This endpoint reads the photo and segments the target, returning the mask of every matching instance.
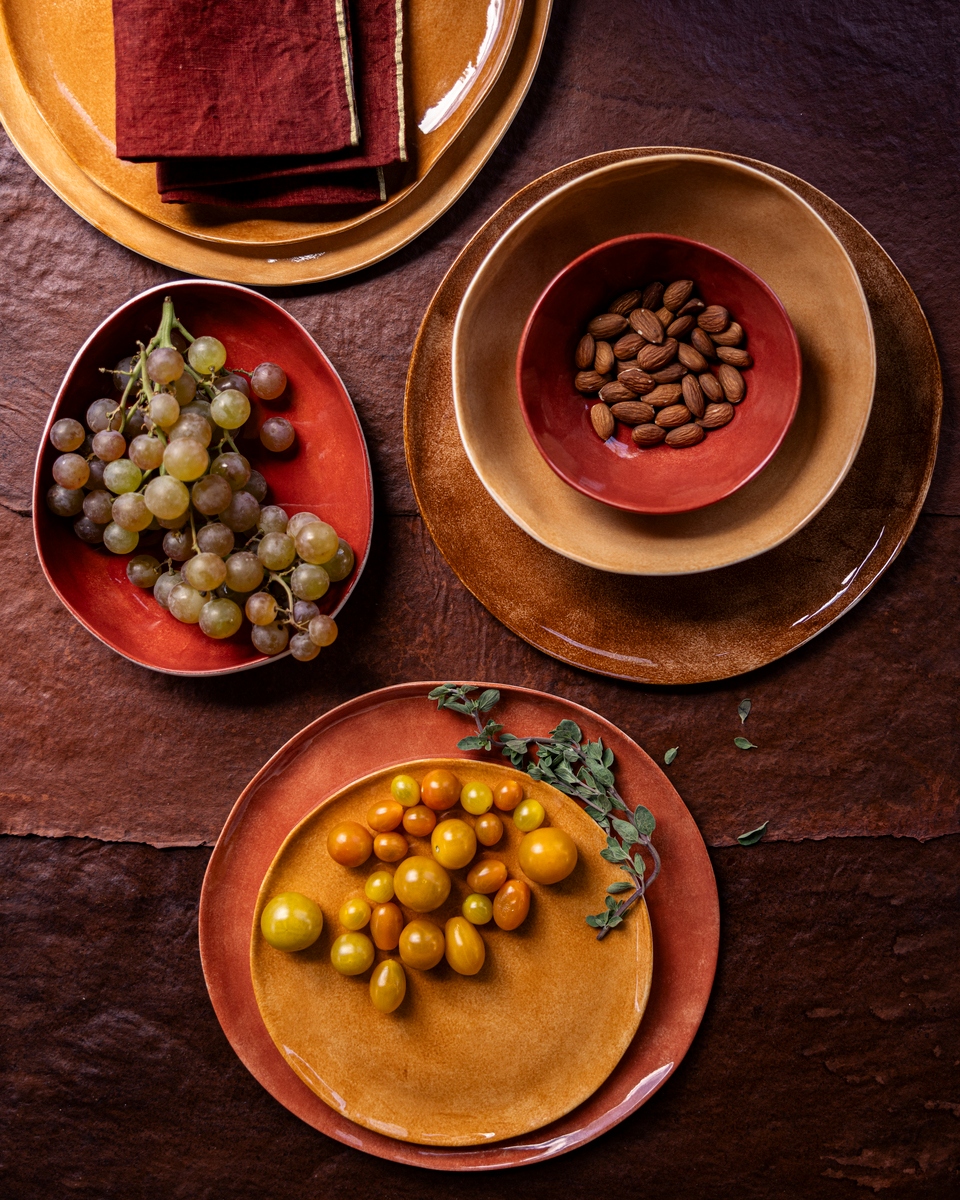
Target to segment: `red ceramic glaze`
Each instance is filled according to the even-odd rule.
[[[647,896],[654,943],[653,980],[649,1003],[638,1031],[616,1069],[589,1099],[562,1118],[533,1133],[485,1147],[429,1147],[396,1140],[357,1125],[327,1105],[290,1069],[271,1039],[259,1013],[250,973],[250,933],[261,881],[287,835],[315,807],[351,781],[393,764],[428,757],[484,759],[485,754],[455,749],[468,726],[465,719],[427,699],[434,682],[416,682],[378,690],[335,708],[301,731],[269,760],[236,802],[212,854],[204,880],[198,916],[201,958],[210,998],[229,1042],[252,1074],[284,1106],[322,1133],[378,1157],[437,1170],[486,1171],[546,1160],[591,1141],[637,1110],[671,1075],[690,1046],[702,1018],[714,979],[719,939],[718,895],[710,860],[694,820],[666,776],[635,742],[604,718],[567,700],[523,688],[491,684],[502,692],[495,716],[519,733],[547,731],[564,719],[573,719],[592,740],[599,736],[615,753],[618,788],[628,804],[646,804],[657,818],[656,842],[664,868]]]
[[[295,427],[297,439],[291,451],[273,455],[255,438],[238,441],[238,447],[269,483],[267,502],[283,506],[289,514],[308,509],[333,525],[354,549],[357,564],[348,579],[333,585],[318,606],[331,615],[338,612],[355,586],[369,553],[373,516],[372,483],[367,449],[353,405],[335,369],[306,330],[279,305],[249,289],[221,282],[188,280],[164,284],[134,297],[104,321],[81,348],[65,376],[47,423],[36,464],[33,504],[34,533],[41,566],[55,592],[80,623],[112,649],[145,667],[177,675],[218,675],[270,662],[251,645],[247,620],[234,637],[218,641],[205,636],[197,626],[180,624],[147,593],[128,583],[125,573],[128,557],[82,543],[72,532],[71,520],[51,515],[44,502],[57,452],[49,440],[50,427],[59,418],[72,417],[84,424],[84,413],[93,399],[117,395],[99,368],[113,366],[156,332],[165,295],[173,295],[178,318],[193,335],[212,334],[227,346],[227,365],[251,370],[264,360],[280,363],[289,378],[286,390],[276,402],[252,401],[261,418],[283,414]],[[160,544],[146,544],[143,534],[135,553],[151,553],[163,560]]]
[[[685,512],[715,503],[736,491],[762,470],[778,449],[795,415],[800,397],[801,363],[798,339],[785,309],[773,291],[748,268],[712,247],[685,238],[656,234],[636,234],[604,242],[573,261],[552,280],[536,304],[526,324],[517,359],[517,388],[524,420],[537,449],[558,476],[580,492],[609,505],[632,512],[658,514]],[[709,432],[699,445],[679,450],[662,445],[639,450],[630,439],[630,429],[618,423],[616,435],[603,443],[592,429],[588,413],[597,398],[583,396],[574,389],[574,352],[588,322],[619,294],[655,280],[669,281],[690,278],[707,304],[722,304],[742,326],[755,366],[743,372],[748,391],[728,426]]]

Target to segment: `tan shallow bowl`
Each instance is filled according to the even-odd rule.
[[[652,936],[646,908],[641,905],[601,943],[583,920],[603,908],[605,888],[625,875],[600,858],[605,835],[571,798],[506,766],[458,759],[426,759],[381,770],[343,788],[302,820],[287,837],[265,876],[257,903],[250,950],[252,980],[261,1016],[280,1053],[305,1084],[335,1110],[362,1126],[396,1139],[441,1147],[488,1144],[535,1130],[568,1113],[593,1093],[613,1071],[635,1035],[649,997],[652,974]],[[580,861],[569,879],[551,887],[532,884],[531,913],[519,930],[505,933],[492,923],[479,929],[486,945],[486,963],[475,977],[460,977],[443,962],[430,972],[407,971],[407,996],[397,1012],[384,1016],[371,1007],[368,989],[370,972],[350,979],[337,975],[329,961],[330,946],[340,931],[336,912],[347,897],[361,894],[365,877],[385,865],[374,859],[354,871],[336,864],[326,852],[326,835],[340,820],[362,820],[370,804],[389,796],[389,779],[403,770],[418,779],[435,767],[449,768],[460,779],[494,783],[512,775],[545,806],[549,824],[565,829],[577,843]],[[288,889],[314,897],[324,913],[324,929],[316,945],[295,955],[275,951],[259,932],[259,917],[269,898]],[[516,854],[522,836],[508,816],[502,842],[477,856],[503,859],[512,877],[521,877]],[[450,900],[428,918],[441,925],[458,912],[468,891],[465,869],[454,872]],[[412,853],[429,853],[429,840],[409,838]],[[590,1019],[602,1000],[603,1021]],[[377,960],[398,956],[377,951]]]
[[[463,446],[485,489],[515,523],[549,549],[591,567],[625,575],[669,575],[707,571],[748,559],[781,544],[809,522],[839,487],[859,449],[871,410],[875,379],[875,351],[871,320],[857,273],[838,239],[812,207],[779,181],[742,164],[702,155],[668,154],[625,160],[581,176],[546,196],[513,224],[488,253],[462,300],[453,337],[453,388],[457,422]],[[778,453],[757,477],[725,500],[691,513],[653,516],[617,511],[566,486],[543,461],[524,425],[516,393],[515,362],[524,325],[541,292],[561,269],[593,246],[625,234],[649,231],[677,235],[709,244],[744,263],[778,294],[798,334],[803,362],[803,386],[797,416]]]

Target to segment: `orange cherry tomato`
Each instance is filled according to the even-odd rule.
[[[502,811],[512,811],[523,800],[523,788],[517,780],[509,778],[494,789],[494,805]]]
[[[357,822],[345,821],[334,827],[328,835],[327,848],[331,858],[342,865],[349,867],[361,866],[369,857],[374,848],[372,835]]]
[[[451,889],[451,879],[445,868],[431,858],[420,855],[414,855],[402,862],[394,874],[395,894],[400,903],[416,912],[423,913],[436,909],[446,901]]]
[[[463,916],[449,918],[445,926],[445,954],[448,963],[453,970],[462,975],[471,976],[479,972],[485,962],[485,945],[481,936],[474,925]]]
[[[428,970],[437,965],[444,956],[445,941],[443,931],[431,921],[416,919],[407,924],[400,935],[399,948],[400,957],[405,965],[420,970]]]
[[[379,802],[369,809],[366,816],[366,820],[371,829],[378,832],[388,832],[396,829],[401,823],[404,813],[404,807],[394,800]]]
[[[436,824],[436,815],[429,809],[421,804],[405,810],[402,821],[403,827],[409,834],[415,837],[429,837]]]
[[[397,948],[404,923],[403,915],[399,907],[391,901],[374,908],[370,918],[370,933],[374,943],[378,949],[389,951]]]
[[[379,833],[373,840],[373,850],[377,858],[386,862],[396,862],[405,857],[409,848],[406,839],[400,834],[393,832]]]
[[[485,859],[475,864],[467,875],[467,883],[472,891],[482,894],[490,894],[499,890],[507,880],[508,872],[504,863],[495,859]]]
[[[498,891],[494,900],[494,920],[498,927],[504,930],[514,930],[522,924],[529,912],[531,895],[529,886],[523,881],[511,878]]]
[[[458,869],[467,865],[475,856],[477,843],[474,831],[465,821],[454,818],[440,822],[431,835],[431,847],[434,858],[446,869]]]
[[[499,842],[503,834],[503,822],[496,813],[490,812],[479,817],[475,824],[474,829],[477,840],[484,846],[492,846]]]
[[[519,850],[519,860],[522,871],[534,882],[548,885],[557,883],[569,876],[576,866],[578,858],[577,845],[566,831],[552,826],[539,828],[525,835],[521,842]]]
[[[435,811],[443,811],[452,807],[457,803],[461,788],[460,783],[452,773],[443,769],[437,769],[427,773],[421,784],[421,797],[423,804]]]

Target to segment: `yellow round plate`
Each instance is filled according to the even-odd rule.
[[[383,769],[341,789],[301,821],[286,838],[261,885],[251,936],[251,973],[259,1010],[272,1039],[292,1069],[326,1103],[356,1123],[393,1138],[427,1145],[454,1146],[492,1143],[537,1129],[575,1108],[602,1084],[622,1057],[638,1027],[649,996],[652,972],[652,937],[646,906],[636,904],[622,925],[600,942],[584,917],[603,908],[606,887],[626,876],[599,857],[605,835],[571,798],[508,767],[459,759],[428,759]],[[370,972],[351,978],[340,976],[329,963],[330,945],[341,932],[336,915],[345,898],[361,895],[366,877],[384,865],[374,858],[353,871],[334,862],[325,850],[328,831],[342,820],[362,821],[372,803],[389,797],[389,781],[400,772],[419,779],[437,767],[450,769],[462,783],[477,780],[493,785],[509,776],[521,781],[526,795],[543,803],[549,824],[565,829],[577,843],[580,861],[569,879],[551,887],[532,884],[531,914],[518,930],[506,933],[492,923],[479,928],[486,947],[486,962],[476,977],[457,976],[444,961],[428,973],[407,969],[407,997],[393,1015],[374,1010],[368,992]],[[292,955],[270,948],[259,931],[260,914],[271,897],[283,891],[299,891],[315,899],[324,913],[324,930],[315,946]],[[512,877],[522,878],[516,857],[522,835],[505,813],[503,839],[477,856],[504,860]],[[426,917],[440,925],[457,913],[468,891],[465,868],[454,872],[450,900]],[[430,853],[428,840],[408,838],[412,853]],[[399,957],[377,951],[377,960]]]

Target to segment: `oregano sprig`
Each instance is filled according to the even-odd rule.
[[[588,925],[597,930],[598,941],[623,921],[626,911],[642,897],[661,871],[660,857],[651,840],[657,822],[648,809],[639,804],[632,813],[616,789],[613,771],[614,753],[601,742],[585,740],[578,724],[564,719],[546,736],[518,736],[505,731],[503,725],[485,717],[501,700],[498,689],[485,689],[476,698],[477,686],[444,684],[428,693],[441,710],[445,708],[473,719],[477,732],[458,741],[459,750],[500,751],[512,766],[576,799],[606,834],[606,845],[600,856],[625,872],[630,880],[609,886],[603,912],[585,917]],[[648,872],[644,852],[653,864]],[[615,896],[629,892],[619,903]]]

